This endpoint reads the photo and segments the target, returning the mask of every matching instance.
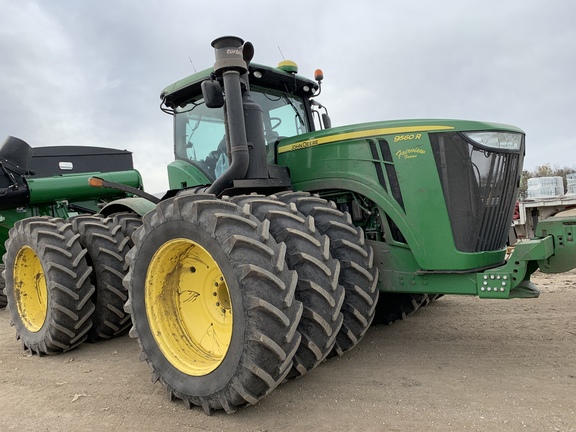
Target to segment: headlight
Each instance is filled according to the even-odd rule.
[[[510,132],[466,132],[463,133],[466,137],[482,146],[498,149],[509,150],[519,150],[521,146],[523,134]]]

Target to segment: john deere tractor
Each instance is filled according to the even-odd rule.
[[[332,127],[326,109],[314,99],[320,94],[322,75],[318,70],[314,81],[298,75],[295,63],[283,62],[277,69],[252,63],[253,45],[234,36],[214,40],[215,66],[169,85],[161,94],[163,110],[173,116],[175,161],[168,166],[171,189],[154,208],[134,212],[143,215],[142,225],[130,236],[135,246],[125,255],[129,268],[123,283],[130,293],[125,309],[132,316],[131,336],[137,339],[154,378],[164,385],[170,398],[179,398],[188,406],[200,406],[208,413],[222,409],[229,413],[245,405],[255,403],[284,381],[303,376],[328,358],[343,355],[359,342],[373,321],[388,323],[401,319],[442,294],[463,294],[491,298],[538,297],[538,291],[529,278],[534,271],[561,272],[576,266],[573,231],[576,219],[558,216],[539,223],[536,238],[519,244],[507,257],[507,240],[515,204],[525,148],[524,133],[516,127],[499,124],[453,120],[405,120]],[[49,281],[52,275],[42,256],[53,252],[27,246],[15,230],[8,242],[7,278],[9,298],[20,306],[22,295],[35,280],[45,278],[47,282],[35,290],[50,302],[59,292]],[[128,200],[104,206],[103,215],[127,210]],[[70,280],[66,288],[73,292],[81,288]],[[36,265],[31,271],[23,263],[28,257]]]

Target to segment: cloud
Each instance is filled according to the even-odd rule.
[[[563,166],[576,164],[572,154],[576,143],[570,127],[575,117],[573,78],[576,74],[576,30],[571,21],[576,14],[576,2],[558,0],[551,4],[536,0],[522,2],[487,0],[481,3],[443,0],[434,2],[360,0],[353,4],[340,0],[318,5],[299,0],[284,4],[248,0],[240,4],[230,1],[202,5],[183,0],[160,3],[149,0],[104,2],[0,0],[0,95],[0,134],[18,136],[34,146],[65,144],[96,145],[132,150],[137,168],[142,172],[148,190],[155,192],[167,188],[165,165],[173,159],[171,118],[159,110],[159,91],[174,81],[213,64],[212,39],[230,33],[252,41],[256,48],[255,62],[274,65],[285,56],[299,63],[301,74],[311,76],[316,67],[324,69],[325,77],[321,102],[328,107],[335,125],[401,118],[464,118],[515,124],[527,131],[527,169],[546,162]]]

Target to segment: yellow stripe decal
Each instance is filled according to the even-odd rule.
[[[364,130],[340,134],[323,137],[299,142],[283,146],[278,148],[278,153],[282,153],[339,141],[343,141],[358,138],[364,138],[382,135],[399,134],[413,132],[423,132],[439,130],[451,130],[455,128],[451,126],[431,125],[429,126],[417,126],[395,127]]]

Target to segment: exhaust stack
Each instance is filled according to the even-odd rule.
[[[207,192],[219,195],[236,180],[253,179],[268,179],[268,174],[262,108],[251,99],[249,90],[248,73],[248,65],[254,54],[254,49],[252,44],[234,36],[226,36],[217,39],[212,42],[215,52],[214,75],[222,79],[225,97],[224,108],[226,132],[226,143],[230,164],[227,170],[208,188]],[[209,99],[206,94],[205,100]]]

